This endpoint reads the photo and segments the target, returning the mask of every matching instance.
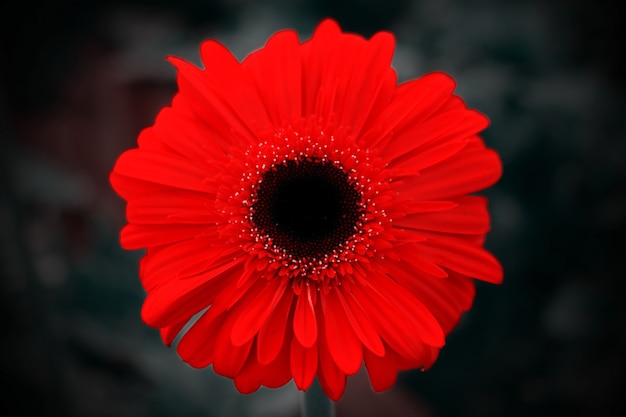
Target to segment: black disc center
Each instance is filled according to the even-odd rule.
[[[361,214],[361,195],[352,184],[347,174],[339,167],[330,162],[312,160],[290,160],[273,167],[263,175],[257,189],[251,219],[261,232],[272,239],[273,244],[283,248],[290,254],[296,257],[316,258],[331,252],[353,235]]]

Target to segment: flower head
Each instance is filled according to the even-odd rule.
[[[482,246],[490,225],[485,197],[470,195],[495,183],[501,175],[501,161],[477,134],[489,125],[486,117],[452,94],[456,84],[447,74],[435,73],[398,85],[395,71],[390,66],[395,42],[392,34],[381,32],[369,39],[342,32],[333,20],[324,20],[309,39],[301,43],[293,30],[277,32],[264,46],[240,62],[222,45],[209,39],[200,46],[204,70],[178,58],[169,58],[178,70],[179,93],[138,138],[138,147],[121,154],[109,178],[113,187],[127,202],[127,223],[120,235],[125,249],[147,248],[140,265],[140,279],[147,293],[141,315],[146,324],[160,329],[163,342],[170,346],[192,318],[197,318],[176,344],[182,360],[197,368],[212,365],[215,372],[233,379],[238,390],[247,394],[262,386],[279,387],[293,379],[300,390],[307,390],[316,375],[329,398],[340,399],[348,376],[356,373],[364,362],[374,390],[387,390],[394,382],[398,370],[431,367],[444,343],[445,337],[474,301],[474,278],[497,284],[503,279],[500,263]]]

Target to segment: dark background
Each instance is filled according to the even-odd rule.
[[[298,394],[291,385],[246,396],[237,393],[231,381],[214,375],[211,370],[192,370],[159,341],[158,332],[143,325],[138,315],[144,295],[136,275],[140,252],[125,252],[118,247],[117,234],[124,221],[124,204],[108,186],[107,175],[119,153],[135,145],[136,135],[173,96],[175,73],[163,56],[176,55],[197,62],[200,41],[210,37],[222,41],[241,58],[261,45],[276,29],[295,28],[307,39],[319,19],[332,15],[345,29],[368,36],[382,28],[396,33],[398,44],[394,65],[402,81],[440,69],[456,77],[459,95],[489,116],[493,124],[483,133],[487,144],[500,152],[504,165],[503,180],[487,191],[494,223],[486,244],[505,265],[505,282],[499,286],[479,284],[474,308],[464,316],[432,370],[401,373],[394,390],[375,396],[361,374],[350,380],[345,397],[338,405],[338,416],[494,417],[499,416],[619,416],[626,411],[621,390],[626,369],[622,351],[626,345],[624,294],[626,199],[626,145],[624,77],[624,6],[614,2],[446,0],[286,1],[217,0],[137,1],[63,1],[17,6],[17,2],[3,2],[0,15],[0,146],[0,315],[2,319],[0,353],[0,416],[21,416],[297,416]]]

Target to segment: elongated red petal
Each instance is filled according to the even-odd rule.
[[[336,292],[348,319],[348,320],[354,331],[364,345],[366,347],[378,356],[383,356],[385,352],[384,346],[379,335],[361,308],[355,300],[353,294],[350,292],[344,295],[344,291],[338,290]]]
[[[217,140],[222,140],[225,147],[229,138],[231,142],[240,141],[242,145],[251,144],[256,137],[256,131],[266,126],[268,122],[255,90],[247,77],[242,76],[240,65],[231,67],[232,72],[228,78],[222,78],[222,82],[211,82],[211,72],[215,70],[215,65],[208,66],[205,72],[181,59],[170,57],[169,60],[178,70],[177,80],[180,90],[184,95],[185,99],[192,102],[190,106],[200,118],[208,122]],[[211,42],[204,48],[210,48]]]
[[[345,101],[338,107],[339,123],[349,125],[352,129],[351,133],[357,137],[368,122],[373,120],[372,114],[376,115],[389,104],[390,99],[395,89],[396,80],[396,73],[389,67],[395,46],[395,39],[392,34],[385,32],[378,32],[368,42],[364,53],[353,49],[345,51],[349,60],[350,54],[359,54],[358,59],[350,60],[350,62],[360,62],[350,76],[347,88],[351,94],[343,94],[337,98],[345,97]]]
[[[449,236],[440,236],[429,232],[428,237],[428,244],[416,243],[420,251],[433,257],[439,259],[438,263],[465,275],[489,282],[494,283],[501,283],[503,278],[503,272],[502,267],[498,260],[490,253],[482,247],[474,245],[463,240]]]
[[[389,356],[381,357],[367,350],[364,353],[365,365],[369,375],[372,388],[377,392],[381,392],[387,390],[392,387],[396,380],[397,376],[397,368],[395,363],[391,363]]]
[[[200,163],[207,169],[207,173],[212,174],[219,171],[221,164],[215,162],[221,161],[226,162],[226,156],[215,140],[209,141],[205,140],[206,135],[212,135],[212,131],[195,122],[194,118],[187,112],[171,107],[164,107],[156,118],[154,126],[144,129],[140,134],[137,140],[139,148],[151,153],[172,154],[187,160]],[[180,101],[178,96],[173,100],[174,104]],[[208,165],[204,162],[209,160],[214,163]]]
[[[146,194],[155,193],[168,193],[179,189],[157,183],[150,182],[120,174],[113,170],[109,175],[109,180],[113,189],[123,198],[128,201]]]
[[[123,248],[129,250],[139,249],[151,246],[160,246],[168,244],[173,244],[194,238],[202,234],[207,225],[200,224],[170,224],[145,226],[131,223],[123,227],[120,236],[120,241]]]
[[[293,323],[294,334],[302,346],[309,347],[313,345],[317,339],[318,330],[315,315],[315,306],[313,303],[313,295],[312,291],[316,291],[309,285],[305,285],[302,289],[300,294],[297,299]]]
[[[413,357],[418,355],[417,345],[422,342],[415,333],[408,333],[404,325],[398,322],[406,318],[400,315],[388,303],[369,293],[365,293],[361,288],[355,286],[354,290],[354,296],[362,308],[370,318],[377,331],[388,345],[405,357]],[[394,316],[395,320],[389,319]]]
[[[233,331],[231,341],[236,346],[240,346],[247,342],[258,333],[260,329],[265,323],[272,312],[280,300],[287,286],[287,282],[282,282],[277,279],[264,282],[261,279],[259,288],[252,287],[249,292],[255,296],[246,305],[237,319],[233,327]]]
[[[141,312],[143,321],[152,326],[157,327],[172,325],[190,317],[209,305],[213,297],[227,286],[237,270],[235,266],[242,260],[235,260],[219,266],[195,278],[172,280],[157,287],[148,293]]]
[[[236,389],[243,394],[250,394],[258,390],[262,384],[264,367],[259,364],[254,355],[249,355],[247,361],[237,375],[233,378]],[[254,346],[250,349],[254,350]]]
[[[252,339],[240,346],[234,346],[231,341],[232,329],[238,316],[229,313],[226,318],[214,340],[213,367],[214,371],[218,374],[226,377],[233,378],[237,375],[247,360],[250,354],[253,343]]]
[[[238,391],[244,394],[248,394],[254,392],[262,385],[271,388],[277,388],[283,386],[292,379],[292,374],[290,366],[290,344],[285,344],[281,353],[275,360],[268,364],[263,364],[259,363],[255,355],[249,355],[247,361],[234,379],[235,385]],[[251,349],[255,349],[254,343]]]
[[[206,225],[207,223],[214,224],[224,219],[212,211],[208,209],[209,201],[209,196],[196,193],[189,193],[182,191],[157,194],[144,194],[141,199],[134,199],[128,202],[126,211],[128,221],[132,223],[143,224],[160,224],[185,223]]]
[[[408,326],[414,326],[413,328],[419,335],[419,337],[424,343],[435,346],[442,346],[444,343],[444,334],[439,324],[428,309],[424,306],[422,302],[407,291],[386,275],[381,273],[374,273],[375,280],[372,280],[372,285],[365,285],[381,297],[389,302],[393,302],[398,312],[405,314],[410,320],[404,324]]]
[[[454,208],[459,204],[452,201],[444,201],[440,200],[438,201],[415,201],[408,203],[405,212],[407,214],[409,214],[435,212],[447,210]]]
[[[483,234],[489,232],[489,215],[487,209],[487,200],[483,197],[471,196],[473,197],[463,197],[455,200],[458,205],[451,209],[443,211],[413,214],[407,216],[397,221],[398,226],[412,229],[421,230],[439,231],[449,233],[474,234]]]
[[[225,314],[217,315],[205,312],[189,329],[183,336],[177,346],[177,351],[181,358],[192,367],[199,368],[206,367],[212,363],[215,341],[226,318]]]
[[[290,312],[292,306],[293,292],[289,291],[285,291],[284,295],[266,322],[264,326],[260,329],[257,340],[258,360],[261,364],[267,364],[275,360],[284,345],[289,345],[289,343],[285,342],[286,338],[285,334],[290,330],[287,324],[292,316]]]
[[[473,280],[454,272],[450,271],[448,277],[444,279],[425,277],[419,277],[409,272],[412,268],[401,263],[390,263],[387,267],[395,280],[422,301],[433,314],[446,334],[457,324],[463,312],[468,310],[472,304],[475,293],[475,286]]]
[[[250,76],[256,88],[262,96],[276,98],[265,103],[270,118],[276,125],[281,126],[302,115],[302,69],[301,50],[296,32],[289,30],[284,30],[271,37],[265,47],[249,55],[243,62],[242,67],[244,72]],[[279,67],[282,71],[275,71]]]
[[[122,175],[150,182],[187,190],[198,191],[207,191],[205,180],[211,171],[209,167],[205,167],[197,163],[191,164],[184,159],[176,156],[159,153],[152,153],[139,149],[133,149],[126,152],[120,156],[115,165],[114,170],[118,175]]]
[[[283,386],[293,378],[291,370],[290,348],[291,349],[290,343],[284,343],[281,351],[272,362],[262,367],[261,374],[262,384],[269,388],[277,388]],[[289,332],[286,336],[287,339],[292,340],[293,338],[293,334]]]
[[[319,353],[318,379],[324,391],[328,397],[334,401],[338,401],[344,393],[346,384],[346,374],[339,369],[332,357],[329,351],[329,339],[327,341],[321,309],[318,309],[318,321],[321,327],[318,341]]]
[[[441,260],[439,257],[428,256],[420,252],[420,247],[413,245],[400,245],[396,248],[396,252],[410,267],[410,268],[421,275],[431,276],[438,278],[444,278],[448,276],[447,272],[435,263]]]
[[[449,99],[456,85],[454,81],[449,75],[439,72],[434,72],[402,84],[396,90],[392,100],[379,117],[378,122],[382,129],[375,131],[376,137],[367,137],[373,146],[379,146],[379,141],[387,137],[390,132],[403,129],[407,123],[417,124],[425,120],[443,106]],[[394,141],[388,143],[388,147],[403,146],[402,142]]]
[[[472,193],[494,184],[501,177],[501,163],[497,153],[488,149],[474,150],[466,147],[464,150],[449,158],[444,163],[440,163],[423,170],[420,175],[409,179],[403,179],[403,183],[399,188],[399,192],[421,199],[430,200],[447,199]]]
[[[333,20],[325,20],[316,28],[311,41],[304,44],[303,69],[306,81],[303,98],[305,115],[313,114],[327,119],[332,115],[336,117],[338,125],[351,127],[351,133],[356,135],[368,120],[374,109],[379,109],[383,105],[387,105],[391,97],[396,79],[395,74],[390,67],[395,41],[392,35],[387,33],[378,33],[369,42],[359,36],[347,34],[336,36],[341,32],[338,26]]]
[[[362,345],[354,331],[338,296],[337,293],[340,289],[333,289],[326,295],[322,295],[321,298],[325,321],[326,338],[331,356],[341,371],[348,375],[356,374],[360,368],[362,361]]]
[[[395,143],[405,145],[396,148],[394,153],[391,148],[385,156],[392,160],[391,166],[398,169],[412,169],[414,160],[425,166],[433,165],[423,155],[439,160],[446,159],[433,152],[430,156],[426,152],[430,149],[448,142],[461,142],[474,136],[489,125],[489,121],[482,113],[466,108],[462,102],[453,97],[449,101],[451,108],[436,114],[423,123],[413,125],[405,131],[397,134],[394,138]],[[447,152],[451,155],[456,152]]]
[[[410,167],[406,167],[402,164],[395,165],[400,169],[410,170],[413,173],[418,173],[427,168],[442,162],[461,151],[468,144],[468,140],[464,139],[455,139],[430,147],[425,147],[409,159],[407,157],[407,162],[410,161]]]
[[[217,245],[213,239],[201,238],[195,238],[175,244],[148,249],[141,261],[140,279],[145,290],[149,291],[161,283],[177,278],[194,276],[230,261],[239,250],[229,245]]]
[[[233,130],[247,130],[254,131],[259,128],[263,129],[270,125],[270,120],[266,108],[267,98],[260,95],[252,79],[244,73],[243,67],[235,57],[221,44],[213,40],[208,40],[201,45],[201,55],[205,68],[203,74],[207,82],[205,84],[206,88],[203,92],[205,101],[222,102],[227,111],[208,115],[212,125],[224,122],[226,138],[234,139],[227,134]],[[213,119],[216,116],[223,118],[219,122]]]
[[[312,383],[317,371],[318,363],[318,348],[315,343],[309,347],[304,347],[298,342],[297,338],[293,338],[291,344],[291,350],[290,354],[291,362],[291,369],[296,386],[301,390],[306,390]]]

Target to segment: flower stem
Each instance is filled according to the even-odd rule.
[[[317,379],[315,379],[307,391],[301,393],[301,417],[335,417],[335,405],[333,401],[327,397]]]

